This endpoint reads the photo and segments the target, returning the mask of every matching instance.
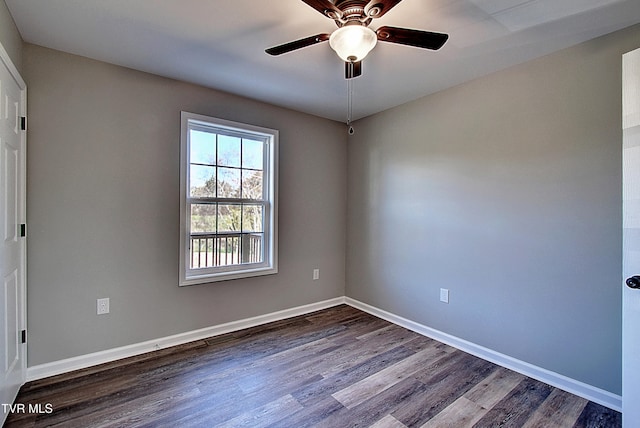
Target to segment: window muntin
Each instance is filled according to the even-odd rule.
[[[185,285],[273,273],[277,273],[277,178],[276,171],[278,131],[182,112],[181,165],[181,273],[180,284]]]

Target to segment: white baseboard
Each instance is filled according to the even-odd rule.
[[[342,304],[346,304],[403,327],[504,367],[620,412],[622,411],[622,397],[601,389],[536,366],[412,321],[348,297],[340,297],[324,301],[210,327],[117,348],[30,367],[27,370],[27,382],[129,357],[161,349],[236,331],[313,312]]]
[[[451,346],[478,357],[545,383],[617,411],[622,412],[622,397],[604,390],[551,371],[511,357],[462,339],[456,337],[393,314],[351,298],[345,297],[345,303],[351,306],[398,325]]]
[[[205,328],[125,346],[53,362],[34,366],[27,368],[27,382],[32,381],[77,370],[142,354],[161,349],[236,331],[317,311],[345,303],[345,297],[340,297],[316,303],[288,309],[272,313]]]

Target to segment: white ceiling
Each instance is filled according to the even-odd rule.
[[[344,65],[326,42],[276,57],[268,56],[263,49],[315,34],[332,32],[336,28],[333,22],[299,0],[5,0],[23,38],[27,42],[233,93],[339,121],[345,121],[347,114],[347,84],[344,78]],[[449,33],[451,38],[440,51],[432,51],[380,42],[363,62],[363,76],[353,80],[353,119],[364,117],[461,83],[640,22],[640,0],[404,0],[384,16],[371,24],[372,29],[387,25]]]

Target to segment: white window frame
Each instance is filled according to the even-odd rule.
[[[278,238],[277,194],[278,186],[278,142],[279,132],[275,130],[182,111],[181,116],[180,211],[180,272],[179,285],[184,286],[265,275],[277,274]],[[238,264],[234,265],[192,269],[190,258],[191,229],[190,160],[190,131],[193,127],[202,130],[210,129],[213,133],[217,130],[248,135],[265,140],[263,189],[265,194],[264,222],[263,226],[264,232],[263,259],[261,263]]]

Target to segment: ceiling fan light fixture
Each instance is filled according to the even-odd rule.
[[[334,31],[331,35],[329,41],[331,47],[338,55],[341,59],[347,62],[354,62],[361,61],[375,46],[377,42],[377,36],[375,32],[369,28],[358,23],[351,24],[353,25],[348,24]]]

